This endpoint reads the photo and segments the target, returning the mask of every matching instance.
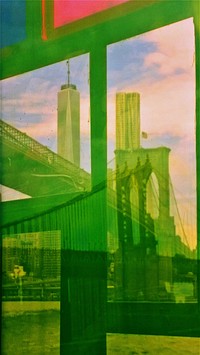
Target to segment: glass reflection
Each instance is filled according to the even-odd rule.
[[[2,266],[3,276],[3,300],[16,300],[20,301],[31,300],[60,300],[60,256],[61,246],[60,231],[46,231],[48,232],[26,233],[22,233],[15,235],[3,236],[2,248],[3,252]]]
[[[61,290],[61,236],[66,239],[72,249],[77,246],[78,250],[82,248],[84,238],[79,236],[77,229],[78,223],[84,223],[81,218],[87,214],[81,204],[79,218],[73,206],[67,211],[58,212],[59,216],[50,213],[52,208],[62,204],[85,192],[90,190],[90,116],[89,69],[89,55],[84,55],[2,81],[2,114],[0,122],[0,138],[2,147],[1,162],[1,194],[3,213],[2,225],[10,226],[4,230],[2,241],[2,269],[3,273],[2,294],[3,298],[2,307],[2,322],[4,331],[2,333],[2,352],[6,354],[20,354],[25,353],[36,354],[52,352],[54,354],[60,354],[60,326],[62,316],[60,312]],[[8,201],[26,198],[33,198],[28,201]],[[70,233],[65,230],[71,227]],[[65,233],[61,232],[62,227]]]
[[[9,354],[15,353],[20,354],[28,351],[32,354],[36,352],[40,353],[49,349],[53,350],[55,354],[59,354],[60,344],[60,301],[61,251],[61,234],[59,230],[49,231],[31,233],[21,233],[13,235],[4,235],[2,239],[2,305],[2,354]],[[18,340],[17,353],[15,348],[17,339]],[[30,325],[31,327],[31,337],[30,334]],[[54,333],[53,337],[49,336]]]
[[[108,300],[130,300],[140,302],[197,302],[197,291],[196,202],[195,159],[195,103],[194,38],[192,19],[184,21],[150,32],[132,39],[110,45],[107,50],[108,72],[108,187]]]

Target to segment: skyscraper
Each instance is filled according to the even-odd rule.
[[[70,79],[69,62],[67,62],[68,66],[68,82],[60,87],[62,88],[58,93],[58,118],[57,122],[58,128],[57,130],[58,154],[64,158],[70,161],[80,167],[80,94],[75,85],[70,83]]]
[[[120,92],[116,94],[116,149],[123,149],[121,150],[131,149],[131,150],[140,148],[140,97],[139,93],[130,93]]]

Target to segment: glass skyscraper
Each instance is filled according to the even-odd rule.
[[[80,94],[75,85],[69,83],[61,86],[61,89],[58,93],[58,128],[57,132],[58,138],[57,142],[58,146],[57,150],[59,155],[78,166],[80,166]]]
[[[136,149],[140,148],[140,97],[139,93],[130,93],[120,92],[116,94],[116,150],[120,149],[124,150],[129,149]]]

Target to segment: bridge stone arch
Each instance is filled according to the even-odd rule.
[[[146,198],[147,202],[146,203],[147,213],[149,213],[153,220],[157,219],[159,216],[159,189],[158,180],[156,174],[153,172],[152,172],[147,182],[146,189]]]
[[[136,177],[132,174],[130,177],[130,203],[131,209],[132,229],[132,233],[133,241],[135,244],[139,244],[140,240],[140,236],[139,219],[139,200],[138,187],[138,183]]]
[[[160,147],[147,149],[142,148],[133,150],[116,150],[116,164],[122,171],[124,166],[129,177],[129,184],[131,180],[130,176],[136,173],[138,162],[138,160],[140,164],[144,169],[145,162],[149,161],[150,166],[148,176],[145,181],[143,186],[146,191],[146,186],[150,176],[154,174],[157,180],[158,184],[158,193],[159,197],[158,210],[158,216],[154,220],[154,232],[158,243],[157,247],[157,251],[159,255],[170,256],[172,255],[173,243],[173,239],[176,233],[175,231],[174,218],[173,216],[170,216],[170,199],[169,176],[169,157],[170,149],[166,147]],[[143,178],[141,173],[141,176],[137,178],[139,182]],[[140,237],[145,233],[141,229],[140,233]],[[130,194],[130,186],[128,192]],[[146,206],[143,207],[146,209]]]
[[[147,157],[148,156],[152,169],[152,173],[154,173],[156,177],[158,182],[159,192],[159,218],[165,218],[169,217],[170,213],[170,202],[169,179],[169,157],[170,149],[166,147],[160,147],[147,149],[142,148],[133,150],[118,150],[114,153],[116,153],[116,163],[119,167],[124,165],[125,161],[129,170],[135,170],[139,158],[141,165],[145,164]]]

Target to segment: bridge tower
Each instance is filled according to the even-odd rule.
[[[152,289],[157,290],[160,283],[171,282],[172,278],[172,264],[171,259],[172,255],[173,239],[175,236],[175,230],[174,219],[170,214],[169,168],[169,155],[170,149],[166,147],[161,147],[145,149],[140,146],[140,119],[139,94],[132,95],[125,93],[119,93],[116,97],[116,129],[122,132],[116,133],[116,149],[115,153],[117,174],[116,179],[116,190],[117,198],[119,247],[116,257],[116,292],[116,298],[138,299],[139,295],[137,290],[145,299],[153,300],[156,295],[149,294],[148,290]],[[158,216],[153,218],[147,210],[147,184],[152,173],[154,174],[158,184],[158,193],[159,199]]]
[[[125,168],[118,168],[116,175],[118,223],[119,244],[119,248],[116,254],[115,265],[115,288],[116,290],[115,295],[117,299],[138,300],[143,297],[146,300],[153,296],[149,294],[149,290],[158,289],[158,259],[156,253],[156,243],[154,231],[154,221],[147,212],[146,205],[146,194],[147,184],[152,171],[151,164],[148,157],[142,166],[139,159],[134,169],[129,169],[125,162]],[[137,190],[138,210],[138,220],[134,220],[131,201],[131,191],[134,178],[137,185]],[[134,234],[138,228],[138,237]]]

